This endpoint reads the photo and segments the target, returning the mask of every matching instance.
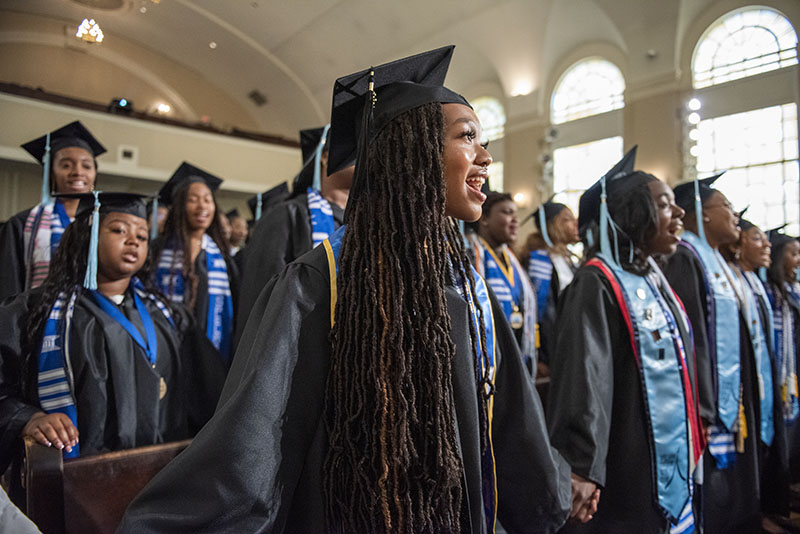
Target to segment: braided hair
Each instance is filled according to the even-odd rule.
[[[444,287],[460,279],[474,285],[463,241],[453,221],[445,216],[445,187],[442,156],[444,123],[441,104],[431,103],[404,113],[388,124],[368,147],[368,193],[350,197],[347,215],[348,229],[344,236],[339,261],[335,323],[330,334],[332,353],[324,400],[329,443],[323,469],[323,488],[330,532],[459,532],[462,518],[463,471],[456,428],[452,370],[455,351]],[[475,368],[479,406],[486,414],[488,371]],[[485,345],[486,335],[482,323],[469,325],[474,357],[478,342]],[[488,429],[482,420],[481,437],[484,451],[488,445]]]

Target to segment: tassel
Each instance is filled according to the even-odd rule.
[[[42,205],[50,204],[52,201],[50,183],[51,154],[50,137],[50,132],[46,136],[46,140],[45,153],[43,159],[43,175],[41,195],[41,201]]]
[[[550,238],[547,230],[545,209],[543,204],[539,209],[539,225],[542,236],[546,244],[549,248],[553,248],[553,244]]]
[[[151,226],[150,241],[154,240],[158,235],[158,195],[156,195],[153,200],[152,205],[151,222]]]
[[[767,283],[767,271],[766,267],[760,267],[758,270],[758,275],[762,283]]]
[[[701,198],[699,190],[699,180],[696,178],[694,182],[695,198],[695,211],[698,230],[698,236],[702,242],[707,242],[706,240],[702,218],[702,205]]]
[[[587,248],[591,248],[595,245],[595,241],[592,228],[588,228],[586,232],[586,236]]]
[[[320,164],[321,156],[325,143],[330,124],[326,124],[324,128],[318,145],[315,151],[314,162],[314,171],[312,187],[317,191],[321,191],[321,175]]]
[[[99,212],[100,204],[98,191],[94,191],[94,209],[91,218],[90,242],[88,255],[86,272],[84,282],[84,287],[91,290],[97,290],[98,254],[99,226]]]
[[[607,200],[606,181],[604,177],[601,182],[601,200],[599,226],[600,251],[607,260],[614,262],[615,260],[611,252],[611,245],[609,236],[610,216],[608,211]]]
[[[258,193],[257,196],[256,208],[254,217],[257,222],[261,217],[262,213],[262,193]]]

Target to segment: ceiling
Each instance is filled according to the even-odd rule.
[[[18,26],[0,22],[0,56],[5,42],[56,47],[81,45],[69,33],[84,17],[95,18],[106,34],[103,45],[88,45],[80,52],[120,65],[154,87],[182,118],[197,120],[206,113],[230,125],[294,138],[298,129],[326,123],[330,110],[330,95],[334,78],[386,61],[442,45],[455,44],[457,48],[447,85],[471,98],[486,93],[504,100],[511,115],[541,114],[547,95],[565,60],[582,47],[599,44],[615,52],[629,86],[672,76],[679,70],[682,35],[697,15],[713,4],[734,4],[734,0],[402,0],[97,0],[0,0],[0,14],[17,15]],[[247,96],[254,88],[267,97],[267,104],[258,108]],[[189,95],[207,87],[208,97],[202,106]],[[164,64],[193,75],[172,78]],[[26,79],[5,81],[33,83]],[[518,94],[519,105],[510,102]],[[58,87],[44,87],[58,93]]]

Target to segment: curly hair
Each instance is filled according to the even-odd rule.
[[[335,311],[336,321],[330,333],[332,352],[325,397],[325,407],[329,444],[323,467],[323,489],[330,532],[460,532],[463,486],[463,469],[456,430],[452,370],[455,351],[444,288],[455,280],[474,282],[463,241],[454,222],[445,216],[445,184],[443,176],[443,117],[441,104],[433,103],[405,112],[384,128],[368,149],[369,195],[351,195],[347,215],[348,229],[343,238],[337,278],[338,296]],[[478,406],[487,413],[488,370],[474,371]],[[485,328],[469,323],[474,357],[478,343],[486,344]],[[488,430],[482,421],[481,436],[484,452],[488,446]]]
[[[186,282],[187,291],[184,297],[184,304],[188,310],[194,309],[199,279],[195,271],[194,262],[188,261],[191,256],[191,240],[187,238],[191,234],[186,207],[190,186],[198,180],[188,180],[177,188],[173,194],[173,198],[164,227],[163,239],[157,241],[152,254],[156,266],[164,248],[182,251],[183,262],[182,273]],[[215,210],[214,218],[206,232],[214,241],[224,257],[227,264],[230,260],[228,244],[222,233],[221,210],[215,198],[212,194]],[[177,255],[175,255],[170,269],[172,273]],[[173,288],[169,287],[167,292],[171,293]]]
[[[651,182],[658,180],[655,176],[638,170],[625,177],[611,182],[607,187],[609,213],[616,230],[620,264],[624,270],[640,275],[646,274],[651,270],[646,257],[642,250],[643,245],[651,240],[657,232],[658,223],[657,209],[649,188]],[[585,255],[587,260],[599,253],[599,237],[596,237],[593,245]],[[614,244],[613,232],[609,229],[612,248]]]

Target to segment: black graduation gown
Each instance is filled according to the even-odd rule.
[[[318,533],[326,531],[321,471],[326,452],[327,437],[323,415],[324,395],[329,364],[330,298],[328,265],[324,248],[318,247],[288,266],[262,292],[248,322],[215,415],[194,440],[191,446],[157,475],[128,508],[118,533],[172,532],[261,532]],[[549,446],[540,400],[526,376],[513,336],[495,299],[492,304],[497,325],[498,364],[493,425],[499,505],[498,518],[509,532],[553,532],[565,521],[571,503],[570,470],[562,458]],[[478,405],[468,330],[469,313],[467,304],[452,287],[446,293],[456,351],[453,372],[456,417],[466,481],[464,532],[485,532],[482,504]]]
[[[598,484],[601,489],[599,508],[593,519],[586,524],[566,527],[563,531],[600,534],[667,533],[670,525],[656,505],[654,468],[651,464],[651,446],[639,370],[632,350],[629,331],[608,280],[597,267],[585,266],[578,270],[573,280],[559,298],[555,347],[557,356],[550,363],[551,380],[547,406],[551,442],[572,467],[573,472]],[[691,347],[689,333],[679,324],[684,346]],[[678,317],[678,310],[672,309],[672,314]],[[673,303],[665,299],[671,309]]]
[[[204,250],[201,250],[196,257],[194,264],[194,269],[195,273],[198,278],[197,291],[194,307],[190,310],[197,327],[201,332],[205,332],[208,324],[208,308],[209,304],[208,293],[208,270],[206,264],[206,254]],[[233,303],[233,328],[235,332],[236,318],[236,311],[239,304],[239,299],[240,277],[239,270],[232,258],[226,257],[226,266]],[[164,237],[160,236],[154,240],[151,250],[160,250]],[[154,258],[153,261],[156,266],[158,265],[158,258]],[[232,344],[231,352],[235,345]]]
[[[190,438],[211,416],[224,383],[225,370],[213,346],[194,327],[190,317],[177,305],[174,319],[178,329],[173,327],[150,299],[142,299],[154,323],[158,349],[156,366],[152,368],[144,351],[123,328],[85,294],[77,299],[69,336],[69,355],[73,373],[81,456]],[[36,358],[28,356],[21,342],[29,310],[39,293],[37,289],[22,294],[0,307],[0,330],[3,334],[0,350],[0,462],[5,464],[10,460],[22,429],[32,415],[40,410],[36,382]],[[127,295],[119,308],[145,337],[144,329],[131,296]],[[166,396],[159,400],[160,377],[167,383]]]
[[[705,534],[760,532],[760,491],[758,458],[759,454],[758,439],[760,425],[756,399],[759,398],[755,367],[755,359],[745,318],[739,310],[740,334],[740,362],[743,405],[748,428],[748,435],[744,444],[744,452],[736,455],[736,462],[725,470],[719,470],[708,450],[704,453],[703,516]],[[680,244],[676,252],[667,259],[664,272],[673,288],[683,303],[692,326],[694,343],[701,418],[713,424],[716,420],[716,397],[714,393],[707,327],[708,312],[702,266],[693,253]]]
[[[25,271],[24,228],[25,222],[30,212],[29,209],[16,214],[3,224],[0,230],[0,256],[3,260],[3,266],[0,270],[0,302],[10,297],[21,293],[25,288]]]
[[[313,245],[311,220],[307,194],[302,193],[270,208],[256,224],[247,245],[243,265],[242,274],[241,297],[238,302],[235,341],[240,339],[251,310],[265,285],[289,263],[311,250]],[[336,204],[330,203],[336,228],[343,224],[344,210]]]

